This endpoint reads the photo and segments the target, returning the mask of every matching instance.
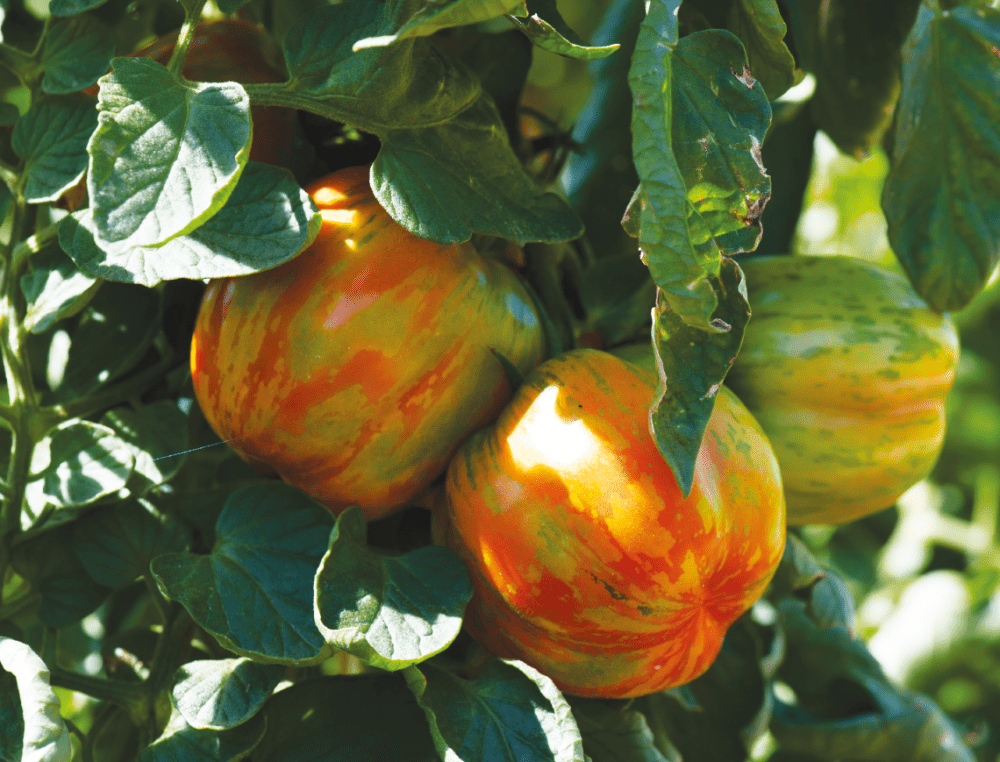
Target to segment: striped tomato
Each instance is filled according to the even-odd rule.
[[[741,350],[726,380],[757,418],[773,444],[782,470],[790,524],[839,524],[891,506],[903,492],[929,473],[943,444],[946,397],[954,379],[959,350],[957,331],[950,317],[932,311],[904,277],[867,262],[844,256],[824,257],[789,256],[749,259],[743,263],[753,315]]]
[[[413,236],[387,216],[370,191],[367,168],[354,167],[330,175],[307,188],[324,218],[319,236],[310,248],[281,267],[254,275],[211,281],[205,293],[193,338],[191,366],[195,392],[206,417],[221,438],[252,464],[272,470],[337,513],[351,504],[361,505],[369,519],[381,517],[404,505],[443,471],[451,454],[466,435],[495,418],[512,393],[502,365],[491,349],[526,372],[542,360],[543,340],[540,324],[527,293],[511,270],[479,255],[470,244],[444,246]]]
[[[686,683],[704,672],[716,657],[728,626],[762,594],[783,552],[785,513],[779,469],[765,435],[732,392],[721,390],[698,458],[692,492],[685,500],[648,431],[648,409],[656,386],[653,376],[634,365],[597,350],[575,350],[548,361],[533,371],[494,425],[475,434],[459,450],[448,469],[443,504],[436,511],[435,539],[460,554],[469,568],[476,591],[464,617],[467,628],[491,653],[527,662],[549,676],[567,693],[595,697],[633,697]]]

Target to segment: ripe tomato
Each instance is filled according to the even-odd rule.
[[[742,262],[753,312],[742,348],[726,380],[760,422],[776,450],[787,497],[790,524],[839,524],[891,506],[902,493],[929,473],[943,445],[945,421],[944,402],[954,379],[959,350],[957,331],[950,317],[932,311],[904,277],[867,262],[844,256],[828,257],[791,256],[754,258]]]
[[[648,409],[656,387],[651,374],[606,352],[585,349],[565,353],[535,368],[493,427],[475,433],[458,451],[447,470],[444,503],[435,514],[435,539],[461,555],[470,570],[475,591],[464,621],[471,634],[496,655],[524,660],[550,677],[566,692],[589,697],[635,697],[686,683],[703,673],[716,657],[728,626],[760,597],[777,566],[785,541],[785,508],[778,465],[762,430],[732,393],[721,389],[698,457],[692,493],[685,499],[649,432]]]
[[[214,431],[252,465],[269,468],[335,512],[358,503],[369,519],[379,518],[406,504],[444,470],[453,451],[470,432],[492,420],[511,397],[511,389],[496,350],[525,373],[541,361],[544,341],[540,322],[526,291],[510,269],[480,256],[470,244],[444,246],[413,236],[389,217],[370,191],[367,168],[355,167],[335,172],[307,188],[324,218],[316,243],[288,263],[267,272],[211,281],[205,293],[192,341],[191,368],[197,398]]]

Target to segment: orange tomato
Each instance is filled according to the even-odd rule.
[[[442,472],[457,445],[474,430],[494,419],[512,395],[498,352],[525,373],[541,361],[544,343],[540,321],[522,284],[508,267],[480,256],[470,244],[441,245],[413,236],[389,217],[371,193],[367,167],[340,170],[306,188],[324,217],[319,236],[310,248],[279,268],[252,275],[211,281],[206,290],[193,337],[191,367],[196,396],[215,432],[252,465],[273,471],[337,513],[350,505],[360,504],[369,519],[380,518],[407,504]]]
[[[458,552],[469,568],[475,591],[464,621],[470,633],[495,655],[523,660],[552,678],[564,692],[591,697],[630,697],[667,689],[687,682],[702,674],[715,659],[728,626],[760,597],[777,566],[785,541],[785,506],[777,463],[768,441],[751,415],[731,392],[721,389],[698,457],[692,493],[685,499],[649,433],[648,410],[656,386],[651,374],[606,352],[585,349],[565,353],[536,367],[494,425],[475,434],[459,449],[447,471],[444,503],[435,514],[434,540]]]

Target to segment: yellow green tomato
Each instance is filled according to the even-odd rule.
[[[823,257],[791,256],[752,258],[741,261],[753,312],[741,350],[726,380],[760,422],[777,454],[786,494],[790,524],[840,524],[891,506],[903,492],[929,473],[942,447],[945,427],[945,400],[954,379],[960,347],[953,320],[930,309],[903,276],[862,260],[841,256]]]

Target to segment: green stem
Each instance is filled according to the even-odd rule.
[[[37,396],[24,350],[22,324],[25,311],[24,299],[19,287],[19,278],[25,259],[18,260],[14,255],[14,245],[8,245],[3,252],[3,269],[0,275],[0,349],[8,387],[9,403],[5,417],[12,430],[12,446],[6,481],[9,490],[0,509],[0,579],[4,579],[9,562],[11,541],[20,528],[20,519],[35,440],[32,436],[32,420],[37,409]],[[18,192],[15,196],[10,239],[13,243],[21,240],[27,212],[26,203],[22,194]]]
[[[194,0],[192,4],[183,3],[187,11],[187,15],[179,33],[177,43],[166,68],[176,76],[181,74],[188,49],[193,39],[196,28],[207,0]]]
[[[39,411],[39,416],[44,416],[49,425],[53,426],[64,420],[75,418],[85,418],[104,411],[119,404],[147,390],[150,386],[161,378],[163,374],[174,366],[174,358],[169,356],[164,358],[158,363],[113,386],[85,398],[74,400],[63,405],[43,408]]]
[[[12,267],[19,271],[31,256],[39,252],[58,235],[59,223],[55,223],[44,228],[15,246],[12,252]]]
[[[52,685],[79,692],[98,699],[112,702],[127,708],[134,717],[143,715],[142,709],[149,705],[147,689],[142,683],[113,680],[80,674],[49,662],[51,681]]]
[[[24,609],[33,605],[41,600],[41,594],[37,592],[30,592],[0,606],[0,621],[4,621],[11,618]]]

